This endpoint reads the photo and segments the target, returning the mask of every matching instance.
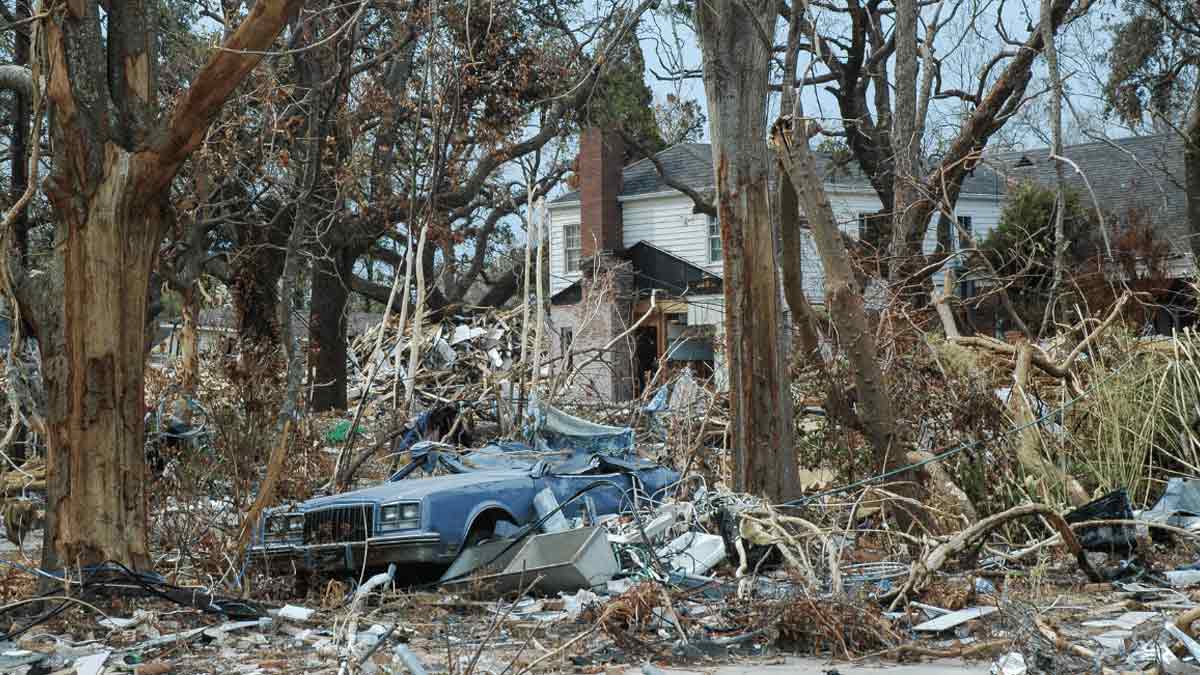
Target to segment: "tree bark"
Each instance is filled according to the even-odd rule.
[[[115,561],[137,569],[149,566],[143,437],[143,398],[146,303],[151,274],[169,220],[167,190],[180,165],[200,143],[209,123],[234,88],[256,64],[300,3],[296,0],[260,0],[237,31],[198,74],[165,125],[158,125],[154,55],[156,14],[144,0],[109,4],[104,32],[97,3],[67,3],[42,21],[44,66],[48,100],[52,106],[54,167],[46,188],[56,218],[58,251],[46,283],[28,279],[29,288],[61,286],[57,304],[21,308],[35,319],[47,393],[47,513],[42,566],[54,570]]]
[[[724,258],[725,330],[731,388],[730,400],[735,489],[785,500],[798,495],[800,488],[793,442],[793,417],[788,373],[780,347],[779,332],[780,303],[775,240],[769,206],[768,151],[766,144],[766,105],[769,93],[769,71],[777,5],[769,0],[716,0],[693,5],[702,52]]]
[[[313,267],[310,331],[310,351],[315,372],[310,405],[312,412],[346,409],[347,405],[347,313],[351,268],[360,253],[343,248],[329,250],[325,256],[318,258]]]
[[[56,335],[39,335],[48,400],[47,512],[54,515],[48,520],[44,562],[52,569],[113,559],[140,568],[149,563],[145,512],[143,426],[144,403],[143,386],[146,304],[129,298],[145,298],[161,231],[164,205],[161,199],[144,201],[135,192],[122,188],[137,180],[139,167],[131,154],[110,144],[106,150],[104,174],[82,211],[71,208],[64,200],[75,202],[75,195],[51,195],[68,234],[63,244],[63,321]]]
[[[1191,246],[1193,258],[1193,267],[1200,269],[1200,83],[1198,83],[1193,94],[1184,135],[1184,168],[1186,184],[1187,208]]]
[[[839,341],[853,369],[860,406],[867,412],[862,416],[868,439],[882,465],[888,456],[898,456],[892,447],[896,435],[894,411],[883,385],[882,374],[877,361],[874,337],[868,326],[861,290],[854,275],[849,256],[837,225],[833,211],[808,145],[808,132],[803,127],[795,137],[786,118],[777,123],[773,135],[775,149],[786,172],[786,179],[792,182],[807,215],[824,269],[826,302],[831,318],[837,330]],[[792,123],[809,124],[809,120],[802,118]]]
[[[910,225],[908,221],[910,208],[919,198],[917,170],[921,139],[918,134],[917,105],[917,84],[918,64],[917,39],[918,8],[916,0],[895,0],[896,67],[893,148],[895,163],[893,190],[894,200],[892,234],[888,271],[893,284],[905,284],[908,270],[913,267],[908,245]],[[900,287],[900,291],[907,297],[906,288]]]
[[[1054,248],[1052,284],[1045,308],[1039,334],[1045,336],[1053,324],[1059,294],[1063,280],[1066,254],[1069,243],[1066,239],[1064,228],[1066,204],[1066,188],[1063,161],[1055,159],[1055,169]],[[1045,54],[1051,82],[1050,121],[1052,140],[1052,152],[1057,158],[1063,155],[1062,133],[1062,105],[1063,91],[1055,40],[1055,31],[1051,18],[1051,0],[1041,0],[1041,13],[1040,30],[1043,37]]]
[[[12,91],[13,97],[13,125],[10,142],[11,168],[11,181],[10,192],[13,203],[17,202],[25,192],[29,180],[28,153],[28,143],[31,126],[31,93],[15,87]],[[13,224],[15,245],[23,266],[28,266],[28,231],[30,226],[28,216],[28,206],[24,206],[17,214]],[[29,65],[30,53],[30,31],[27,25],[14,27],[14,65],[25,67]],[[14,16],[17,21],[29,18],[31,11],[29,0],[14,0]]]
[[[773,145],[786,175],[780,177],[792,183],[808,218],[824,269],[826,304],[840,344],[850,364],[858,394],[859,415],[866,437],[873,450],[877,468],[890,470],[902,465],[906,454],[897,446],[899,441],[895,416],[878,361],[874,336],[869,328],[861,290],[853,273],[848,253],[807,141],[818,131],[815,122],[806,119],[781,118],[775,125],[772,134]],[[919,492],[911,488],[920,477],[908,471],[899,479],[909,481],[899,492],[916,498]],[[915,519],[924,519],[924,514],[911,514],[902,508],[899,512],[901,526],[906,527]]]

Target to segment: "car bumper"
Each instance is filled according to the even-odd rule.
[[[251,547],[249,554],[252,562],[274,569],[294,566],[319,572],[353,571],[364,568],[385,567],[390,563],[405,564],[449,564],[455,557],[454,553],[447,552],[439,534],[421,532],[376,536],[362,542],[305,545],[299,544],[276,544],[258,545]]]

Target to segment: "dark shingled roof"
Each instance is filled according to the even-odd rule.
[[[656,156],[663,165],[666,173],[675,179],[697,190],[711,189],[714,185],[711,145],[698,143],[683,143],[660,151]],[[672,190],[660,177],[653,163],[645,158],[623,168],[621,197],[625,197],[663,192]],[[818,165],[818,170],[824,174],[828,183],[871,190],[870,183],[854,161],[847,162],[840,166],[833,164],[828,153],[815,153]],[[1002,179],[984,166],[980,166],[964,182],[963,193],[1002,195],[1005,185]],[[580,196],[576,190],[553,200],[553,204],[577,202]],[[772,161],[772,171],[775,165]]]
[[[1183,159],[1183,140],[1178,134],[1168,133],[1075,145],[1064,148],[1063,154],[1083,171],[1102,209],[1121,219],[1132,210],[1140,210],[1157,225],[1164,240],[1170,242],[1177,254],[1189,251]],[[1031,150],[998,154],[987,158],[985,162],[1014,182],[1030,180],[1043,185],[1053,185],[1055,178],[1055,162],[1050,159],[1050,150],[1045,147]],[[1085,180],[1068,164],[1065,168],[1069,187],[1079,193],[1084,204],[1094,205]]]

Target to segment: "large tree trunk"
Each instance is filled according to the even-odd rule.
[[[917,224],[908,222],[911,207],[920,197],[917,172],[921,140],[918,135],[917,104],[917,85],[918,63],[917,40],[918,6],[916,0],[896,0],[895,20],[896,66],[893,149],[895,160],[893,191],[894,204],[892,232],[893,239],[890,247],[889,276],[893,284],[905,284],[907,274],[914,266],[908,246],[909,233]],[[907,290],[906,285],[896,289],[902,292]]]
[[[1200,84],[1197,84],[1191,103],[1189,115],[1185,131],[1184,166],[1186,185],[1187,207],[1189,230],[1193,259],[1193,266],[1200,270]]]
[[[152,265],[158,248],[163,203],[144,203],[129,187],[137,178],[132,155],[110,144],[105,155],[104,176],[82,209],[71,208],[81,196],[61,194],[52,196],[67,235],[63,243],[63,321],[56,335],[39,335],[48,397],[48,537],[43,558],[49,569],[114,560],[140,568],[149,565],[144,483],[143,391],[146,297]]]
[[[31,126],[31,97],[28,92],[21,90],[13,90],[13,124],[10,143],[11,169],[11,179],[10,192],[14,205],[24,193],[29,182],[28,151],[28,138]],[[17,213],[13,224],[15,245],[20,256],[22,265],[28,265],[28,231],[30,226],[27,205]],[[14,64],[27,67],[30,57],[30,38],[29,25],[14,26]],[[14,0],[14,16],[19,21],[30,16],[30,3],[26,0]]]
[[[232,292],[238,356],[236,362],[227,363],[231,379],[239,385],[248,414],[273,416],[271,409],[278,401],[284,368],[281,345],[281,328],[279,322],[279,299],[278,284],[283,271],[288,231],[280,226],[280,220],[290,228],[292,219],[288,213],[263,226],[251,226],[244,234],[247,239],[232,260]]]
[[[351,270],[359,252],[342,248],[331,250],[315,262],[312,283],[310,334],[310,352],[315,371],[310,407],[313,412],[347,408],[347,310]]]
[[[272,224],[247,228],[246,239],[232,260],[233,283],[231,290],[238,342],[242,348],[260,348],[264,346],[273,349],[279,345],[280,331],[276,309],[279,301],[278,284],[283,271],[284,255],[282,250],[288,234]]]
[[[149,567],[143,438],[144,349],[149,282],[167,222],[166,200],[171,182],[181,165],[200,143],[211,120],[297,10],[300,0],[259,0],[239,28],[197,73],[168,116],[158,107],[155,75],[157,15],[145,0],[105,3],[103,19],[97,3],[72,2],[59,6],[41,22],[38,69],[43,69],[54,150],[54,171],[44,184],[56,218],[58,245],[50,274],[28,275],[18,283],[17,298],[24,316],[31,316],[42,357],[42,371],[47,392],[47,506],[43,566],[49,570],[75,569],[112,560],[135,568]]]
[[[696,2],[695,15],[701,43],[723,247],[726,345],[730,373],[734,488],[776,499],[789,499],[799,493],[798,470],[794,451],[792,408],[788,373],[780,347],[779,332],[780,303],[775,243],[769,206],[768,151],[766,144],[766,112],[771,46],[767,41],[776,22],[776,4],[765,0]]]

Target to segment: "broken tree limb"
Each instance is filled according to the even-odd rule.
[[[291,418],[285,420],[279,441],[273,449],[269,459],[266,475],[253,504],[244,517],[239,533],[236,550],[238,555],[242,555],[245,550],[255,526],[265,507],[273,497],[275,489],[282,473],[292,426]]]
[[[807,143],[821,129],[817,121],[801,115],[800,97],[796,97],[793,110],[777,119],[771,130],[771,143],[783,173],[792,184],[808,219],[825,274],[826,304],[840,344],[852,370],[865,434],[870,443],[874,461],[883,469],[896,469],[905,455],[898,447],[900,439],[895,414],[878,359],[876,341],[868,323],[862,290],[853,272],[848,252],[822,179]],[[914,520],[927,527],[926,513],[912,514],[905,510],[896,511],[901,529],[910,529]],[[920,492],[919,481],[912,480],[903,488],[909,497],[917,497]]]
[[[935,289],[932,293],[935,307],[942,324],[947,340],[957,340],[960,336],[953,312],[949,306],[948,299],[953,296],[954,271],[947,268],[944,272],[943,290],[939,294]]]
[[[1130,293],[1126,292],[1116,302],[1106,318],[1077,344],[1061,363],[1056,363],[1040,349],[1035,348],[1031,357],[1032,364],[1047,374],[1060,379],[1067,379],[1071,367],[1077,357],[1115,322],[1131,297]],[[998,353],[1015,356],[1018,354],[1018,346],[985,336],[967,336],[949,338],[954,344],[985,349]]]
[[[1089,497],[1077,480],[1069,476],[1045,457],[1041,451],[1041,439],[1036,420],[1026,394],[1033,348],[1028,342],[1021,344],[1018,350],[1013,389],[1010,397],[1009,404],[1014,417],[1022,426],[1017,454],[1019,462],[1029,475],[1043,479],[1050,479],[1056,484],[1062,486],[1072,504],[1077,507],[1089,502]]]
[[[936,547],[925,557],[913,562],[909,577],[896,594],[889,609],[893,612],[907,598],[924,588],[932,577],[953,555],[963,552],[973,543],[1008,522],[1027,516],[1036,515],[1040,516],[1059,533],[1090,582],[1101,582],[1102,578],[1091,565],[1071,528],[1052,507],[1042,504],[1026,504],[1017,506],[979,521]]]
[[[954,505],[957,509],[951,510],[965,518],[968,523],[978,521],[977,511],[967,495],[953,480],[942,464],[934,460],[934,455],[926,451],[918,450],[913,450],[906,453],[906,460],[911,464],[922,464],[920,471],[927,475],[926,484],[932,494],[942,496]]]
[[[1200,607],[1196,607],[1185,611],[1177,616],[1174,620],[1175,626],[1189,635],[1195,638],[1197,634],[1192,628],[1192,624],[1200,619]]]

